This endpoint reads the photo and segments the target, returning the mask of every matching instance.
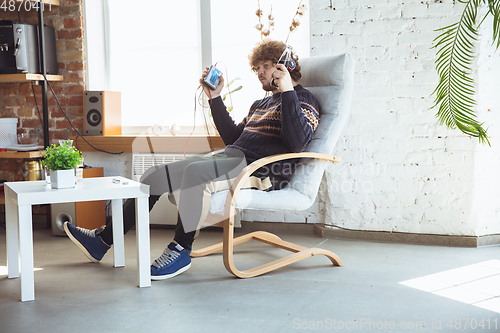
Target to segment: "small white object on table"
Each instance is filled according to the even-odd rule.
[[[21,277],[21,301],[27,301],[34,300],[34,269],[32,219],[32,205],[103,200],[112,200],[112,213],[114,252],[114,267],[121,267],[125,266],[123,219],[123,199],[136,198],[136,225],[138,276],[138,287],[151,287],[150,270],[150,246],[148,201],[149,193],[149,186],[121,177],[101,177],[97,178],[85,178],[73,188],[63,189],[53,189],[44,181],[5,182],[6,231],[8,278],[14,278]]]

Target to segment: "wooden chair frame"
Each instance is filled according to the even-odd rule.
[[[315,255],[324,255],[331,261],[334,266],[343,266],[342,262],[338,256],[331,252],[323,249],[315,248],[308,248],[292,243],[284,241],[279,237],[271,233],[262,231],[253,232],[236,238],[234,238],[234,219],[237,197],[243,185],[253,172],[265,165],[278,161],[299,158],[311,158],[335,162],[340,162],[340,158],[326,154],[309,152],[303,152],[274,155],[260,159],[252,163],[242,170],[232,185],[228,193],[225,204],[224,213],[227,218],[215,225],[223,227],[223,242],[215,245],[191,252],[191,257],[200,257],[222,251],[223,253],[223,261],[226,268],[230,273],[240,278],[248,278],[258,276]],[[233,257],[234,246],[250,241],[255,240],[292,252],[292,254],[256,267],[244,271],[240,271],[235,267]]]

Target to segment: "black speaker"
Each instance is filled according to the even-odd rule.
[[[38,26],[34,24],[23,23],[3,20],[5,21],[0,21],[0,74],[31,73],[41,73],[41,67],[39,47],[39,41]],[[44,30],[46,74],[57,74],[58,72],[56,49],[56,40],[55,29],[52,27],[45,26]]]
[[[65,232],[63,227],[65,222],[69,222],[76,225],[76,214],[75,203],[60,203],[58,204],[52,204],[51,207],[52,232],[54,236],[66,236]]]
[[[84,130],[86,136],[91,136],[122,135],[121,118],[121,92],[101,91],[84,91]]]

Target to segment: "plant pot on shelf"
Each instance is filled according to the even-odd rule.
[[[55,189],[72,188],[76,186],[76,169],[71,169],[69,170],[56,170],[50,171],[50,173],[51,187]]]

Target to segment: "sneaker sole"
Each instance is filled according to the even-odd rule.
[[[64,229],[67,236],[76,244],[89,260],[95,263],[101,262],[98,260],[92,257],[88,251],[72,234],[67,226],[67,223],[69,222],[65,222],[64,225]]]
[[[162,280],[174,277],[184,272],[190,268],[191,267],[191,263],[189,263],[189,264],[175,272],[175,273],[165,275],[157,276],[151,276],[151,280]]]

